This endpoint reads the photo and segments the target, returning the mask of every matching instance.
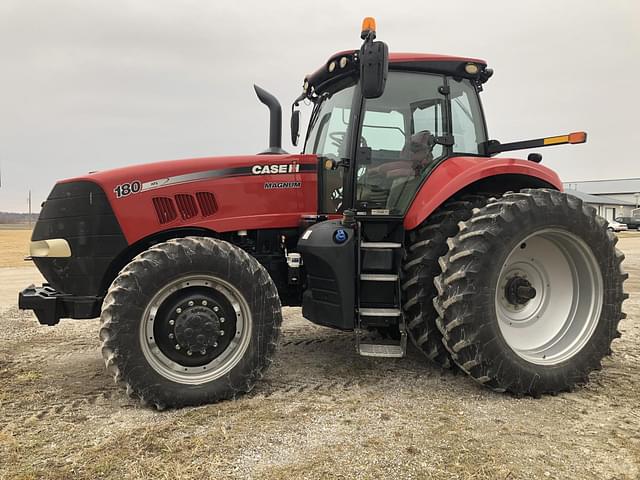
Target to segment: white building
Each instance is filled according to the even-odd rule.
[[[622,216],[632,216],[636,217],[640,216],[640,178],[631,178],[627,179],[598,180],[565,182],[564,187],[566,192],[577,196],[598,209],[598,214],[609,220]]]

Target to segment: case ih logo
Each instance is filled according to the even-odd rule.
[[[298,173],[300,169],[300,164],[273,164],[271,165],[254,165],[251,170],[252,174],[257,175],[273,174],[277,174]]]

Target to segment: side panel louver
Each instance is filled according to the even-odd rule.
[[[209,192],[197,192],[196,197],[202,216],[210,216],[214,214],[217,210],[217,206],[214,195]]]
[[[184,221],[199,216],[206,217],[214,215],[218,209],[215,197],[211,192],[198,192],[194,195],[190,194],[177,194],[173,197],[154,197],[152,200],[160,224],[167,224],[177,219],[179,214]]]
[[[159,224],[165,224],[170,222],[176,219],[177,215],[173,200],[167,197],[153,197],[153,204],[158,217]]]
[[[198,215],[198,209],[195,200],[193,196],[188,194],[176,194],[175,197],[176,204],[179,211],[183,219],[186,220],[194,217]]]

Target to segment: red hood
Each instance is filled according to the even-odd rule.
[[[298,228],[301,215],[317,213],[317,190],[316,181],[317,159],[316,155],[284,154],[280,155],[255,155],[199,158],[156,162],[96,172],[65,180],[61,182],[88,181],[98,184],[105,193],[126,238],[130,244],[161,231],[182,228],[201,229],[219,233],[231,231],[271,228]]]
[[[160,178],[205,171],[255,165],[260,164],[285,163],[300,159],[301,155],[293,154],[289,155],[248,155],[209,157],[159,161],[93,172],[76,177],[63,180],[59,183],[78,181],[90,181],[100,184],[105,190],[112,185],[125,181],[138,180],[142,182],[154,180]]]

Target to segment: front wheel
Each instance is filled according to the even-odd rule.
[[[242,250],[226,242],[210,238],[188,237],[159,244],[142,253],[123,269],[110,288],[103,305],[101,335],[103,356],[107,367],[118,381],[125,384],[129,393],[159,408],[193,405],[231,398],[252,388],[270,362],[278,339],[281,320],[280,303],[275,285],[266,271],[255,259]]]
[[[439,313],[437,324],[443,335],[443,342],[457,364],[477,381],[495,390],[536,396],[568,390],[578,384],[587,383],[589,372],[600,368],[602,358],[610,353],[611,341],[620,335],[616,327],[622,317],[623,282],[627,277],[620,266],[624,256],[615,248],[616,236],[606,230],[606,221],[595,214],[595,210],[576,198],[556,191],[527,189],[519,193],[509,193],[477,210],[450,242],[448,253],[440,259],[443,272],[435,281],[439,295],[433,302]]]

